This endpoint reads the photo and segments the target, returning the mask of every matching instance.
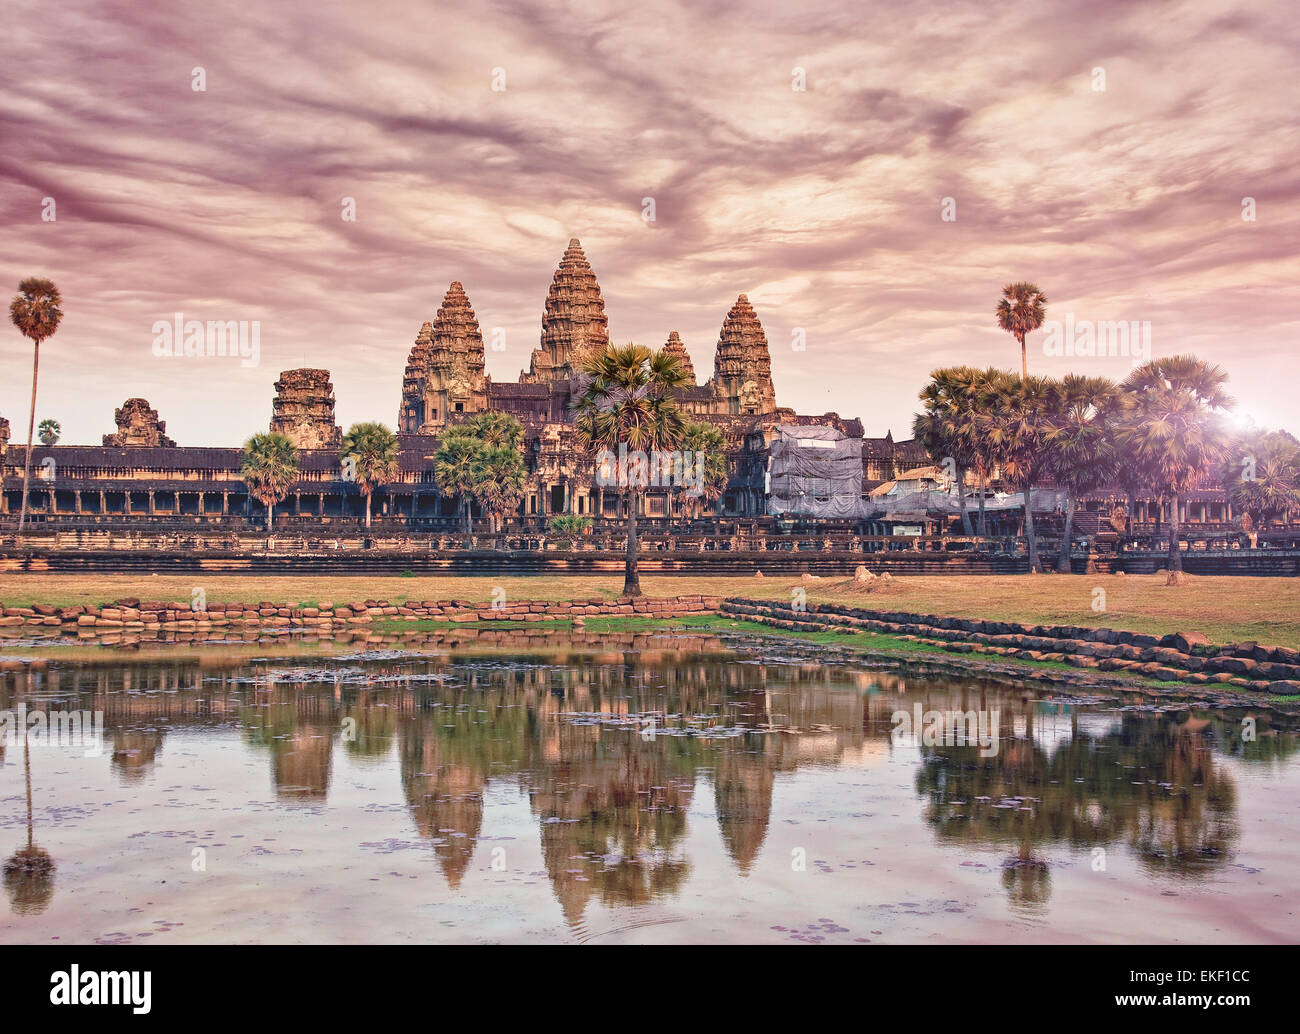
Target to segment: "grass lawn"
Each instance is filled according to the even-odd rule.
[[[645,575],[642,588],[650,597],[683,594],[738,595],[789,600],[794,590],[805,589],[808,601],[845,603],[869,608],[1039,623],[1113,627],[1160,634],[1181,630],[1200,630],[1217,643],[1248,640],[1300,648],[1300,578],[1192,577],[1186,587],[1167,587],[1164,575],[1095,575],[926,576],[900,577],[872,592],[863,592],[849,579],[823,578],[804,584],[795,578],[699,577],[684,575]],[[500,586],[507,599],[617,598],[621,590],[622,576],[346,576],[158,575],[0,575],[0,600],[6,605],[101,603],[122,597],[188,601],[194,588],[202,588],[210,601],[255,603],[263,600],[308,605],[372,598],[398,603],[410,600],[455,598],[486,602]]]

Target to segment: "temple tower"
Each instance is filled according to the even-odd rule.
[[[102,436],[102,446],[175,447],[177,443],[165,435],[166,423],[159,419],[157,410],[150,407],[148,401],[142,398],[130,398],[115,413],[116,433]]]
[[[722,326],[716,351],[712,381],[715,413],[722,415],[769,415],[775,412],[776,407],[768,344],[761,324],[746,295],[741,294],[729,312]]]
[[[282,372],[275,384],[276,396],[273,402],[273,414],[270,424],[270,431],[286,434],[297,448],[307,450],[337,450],[341,447],[342,431],[335,423],[335,398],[328,370],[303,368]]]
[[[678,360],[679,364],[688,374],[690,386],[696,385],[696,376],[692,361],[677,331],[673,330],[670,334],[662,350],[672,355]]]
[[[481,412],[487,408],[484,346],[480,327],[461,282],[452,282],[432,323],[424,322],[409,357],[403,380],[403,395],[398,422],[399,430],[406,433],[437,433],[454,414]]]
[[[533,351],[529,371],[520,376],[521,383],[549,383],[568,380],[579,369],[586,356],[602,350],[609,344],[608,321],[598,282],[577,238],[572,238],[554,275],[545,305],[542,323],[541,348]]]

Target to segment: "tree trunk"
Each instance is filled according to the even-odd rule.
[[[371,526],[371,497],[370,493],[366,493],[364,497],[365,501],[365,526],[368,531]]]
[[[638,553],[636,489],[630,488],[628,493],[627,520],[627,548],[625,566],[625,580],[622,595],[626,597],[638,597],[642,595],[638,571]]]
[[[22,534],[28,509],[28,490],[35,423],[34,422],[38,378],[39,358],[39,341],[34,341],[33,375],[29,424],[22,487],[22,495],[18,535]]]
[[[1018,337],[1022,353],[1022,379],[1027,379],[1028,374],[1027,369],[1027,359],[1026,338],[1024,334],[1020,334]]]
[[[268,503],[268,532],[272,532],[274,525],[274,503]]]
[[[978,512],[979,512],[978,522],[979,534],[982,537],[986,537],[988,533],[987,528],[986,502],[985,498],[987,487],[987,483],[986,479],[982,479],[980,485],[980,492]]]
[[[1070,574],[1071,570],[1071,542],[1072,526],[1076,503],[1074,497],[1071,492],[1067,497],[1067,503],[1064,529],[1060,552],[1058,556],[1057,567],[1058,573]]]
[[[27,814],[28,847],[29,853],[34,845],[32,796],[31,781],[29,735],[28,728],[24,727],[24,753],[26,788]]]
[[[1169,567],[1171,572],[1182,572],[1182,555],[1179,546],[1179,535],[1180,521],[1179,506],[1180,498],[1178,493],[1173,493],[1171,497],[1171,503],[1169,523]]]
[[[1025,532],[1027,539],[1027,544],[1029,568],[1029,573],[1038,573],[1038,554],[1034,529],[1032,503],[1032,490],[1030,486],[1025,486],[1024,493]]]
[[[464,530],[466,534],[472,534],[472,527],[470,507],[470,500],[467,494],[463,494],[461,502],[463,511],[464,525]]]
[[[957,468],[957,488],[963,533],[967,537],[973,537],[973,531],[964,494],[964,470]]]

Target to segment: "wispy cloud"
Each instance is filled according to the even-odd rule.
[[[277,372],[304,363],[332,369],[341,421],[395,418],[406,351],[452,279],[463,281],[484,328],[505,328],[507,349],[487,356],[495,379],[514,379],[536,345],[546,287],[568,237],[579,236],[603,284],[614,337],[658,345],[676,328],[706,376],[720,324],[737,293],[748,292],[769,332],[779,404],[864,416],[869,433],[903,432],[928,369],[947,362],[1016,364],[1016,345],[993,325],[992,308],[1003,281],[1034,278],[1050,296],[1049,316],[1152,321],[1155,352],[1194,351],[1226,366],[1243,408],[1263,424],[1285,424],[1292,414],[1277,385],[1294,377],[1300,295],[1298,137],[1289,87],[1300,32],[1281,3],[1225,15],[1217,3],[981,4],[666,4],[542,3],[252,6],[219,0],[146,10],[138,4],[73,0],[62,5],[12,4],[0,50],[0,289],[31,273],[53,276],[65,294],[67,319],[44,353],[39,417],[58,417],[69,441],[98,441],[123,398],[145,394],[182,444],[234,443],[267,423]],[[152,323],[180,311],[193,318],[261,320],[263,365],[165,363],[151,355]],[[29,351],[14,331],[0,354],[0,414],[25,422]],[[1068,361],[1035,356],[1030,364],[1043,373],[1064,373]],[[55,198],[57,221],[41,221],[42,198]],[[356,222],[341,219],[342,198],[356,199]],[[1256,222],[1240,218],[1246,196],[1257,199]],[[956,222],[940,219],[943,198],[956,201]],[[642,198],[655,198],[656,221],[642,220]],[[795,327],[806,333],[806,352],[789,347]],[[193,68],[204,69],[206,91],[191,89]],[[1122,359],[1098,368],[1122,376]]]

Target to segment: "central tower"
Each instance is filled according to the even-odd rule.
[[[541,348],[532,352],[529,372],[521,374],[520,383],[549,383],[566,381],[577,372],[588,355],[602,350],[609,344],[608,321],[598,282],[577,238],[571,238],[555,274],[546,300],[542,323]]]

